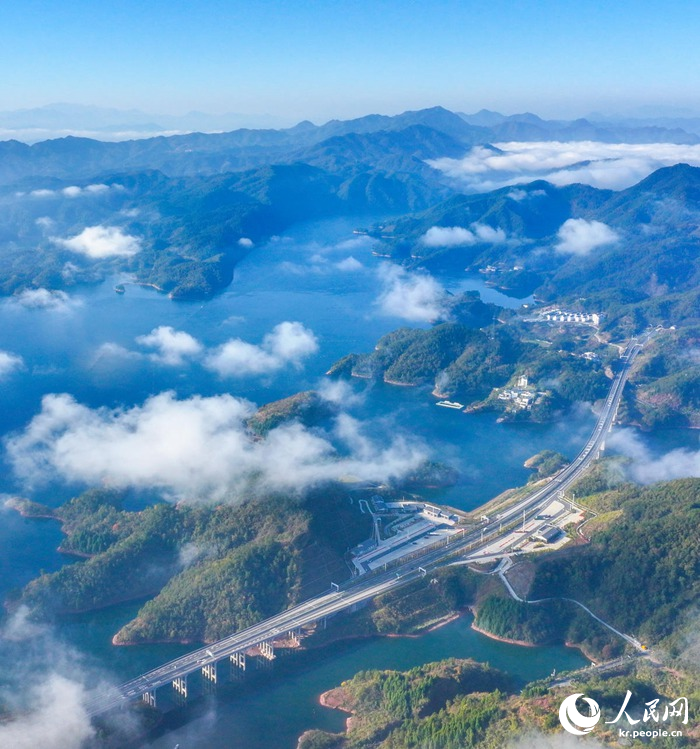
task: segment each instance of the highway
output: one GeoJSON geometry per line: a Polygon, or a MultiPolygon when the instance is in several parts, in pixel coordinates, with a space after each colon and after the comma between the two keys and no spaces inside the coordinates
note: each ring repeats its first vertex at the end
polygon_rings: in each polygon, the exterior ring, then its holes
{"type": "Polygon", "coordinates": [[[597,455],[613,423],[630,369],[636,357],[644,345],[633,338],[621,356],[622,366],[613,382],[603,409],[589,438],[575,459],[561,471],[544,487],[513,504],[481,527],[485,539],[490,536],[492,540],[501,527],[523,518],[523,513],[526,520],[534,516],[553,499],[574,483],[597,455]]]}
{"type": "Polygon", "coordinates": [[[574,461],[560,472],[545,486],[526,496],[503,511],[493,520],[467,532],[449,538],[445,544],[426,549],[424,553],[388,571],[364,575],[346,582],[337,589],[308,600],[248,628],[207,646],[200,648],[107,691],[96,691],[86,707],[89,715],[94,716],[109,711],[212,663],[221,661],[261,643],[283,637],[289,632],[322,620],[326,617],[404,585],[437,567],[453,556],[468,551],[470,558],[487,541],[491,544],[499,533],[503,535],[512,530],[513,523],[525,518],[532,517],[578,479],[598,453],[613,422],[630,368],[643,344],[633,339],[621,357],[622,367],[614,379],[610,391],[592,434],[574,461]]]}

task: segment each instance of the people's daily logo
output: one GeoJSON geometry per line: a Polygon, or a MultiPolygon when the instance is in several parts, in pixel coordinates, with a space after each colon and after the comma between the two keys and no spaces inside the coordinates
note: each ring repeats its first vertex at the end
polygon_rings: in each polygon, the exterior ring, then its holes
{"type": "MultiPolygon", "coordinates": [[[[628,690],[616,717],[612,720],[605,721],[605,725],[613,725],[619,722],[624,716],[631,729],[619,729],[619,737],[651,738],[683,735],[682,731],[651,728],[649,724],[678,720],[684,725],[688,725],[688,698],[682,697],[668,702],[662,707],[660,697],[644,703],[643,711],[628,711],[632,697],[632,692],[628,690]],[[634,718],[635,713],[639,716],[634,718]]],[[[559,707],[559,719],[564,729],[573,735],[582,736],[591,732],[601,719],[601,711],[597,702],[581,693],[576,693],[565,698],[559,707]],[[579,700],[587,706],[587,714],[582,714],[577,704],[579,700]]]]}
{"type": "Polygon", "coordinates": [[[561,723],[565,730],[572,734],[579,736],[583,736],[592,731],[598,722],[601,716],[600,709],[598,703],[594,700],[585,696],[581,693],[576,693],[563,700],[559,710],[559,718],[561,723]],[[576,704],[579,698],[588,705],[589,711],[589,715],[582,715],[579,711],[576,704]]]}

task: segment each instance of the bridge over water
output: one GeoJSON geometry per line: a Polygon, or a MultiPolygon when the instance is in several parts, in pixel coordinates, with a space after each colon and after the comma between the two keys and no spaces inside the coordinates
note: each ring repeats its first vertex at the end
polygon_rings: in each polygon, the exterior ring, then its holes
{"type": "Polygon", "coordinates": [[[270,662],[275,658],[275,643],[283,639],[298,640],[304,628],[325,621],[328,617],[409,583],[461,555],[467,558],[477,554],[482,545],[511,532],[515,524],[534,517],[557,496],[577,480],[604,447],[605,438],[613,424],[630,367],[644,344],[633,339],[621,356],[622,365],[612,384],[604,406],[592,433],[577,457],[544,486],[519,500],[500,513],[498,519],[451,536],[423,550],[388,570],[364,574],[257,624],[182,656],[111,689],[95,692],[86,707],[89,714],[93,717],[140,699],[156,707],[158,689],[169,688],[184,699],[189,693],[188,677],[199,672],[207,682],[216,683],[223,678],[222,668],[227,663],[236,671],[243,673],[250,667],[249,652],[256,648],[259,657],[270,662]]]}

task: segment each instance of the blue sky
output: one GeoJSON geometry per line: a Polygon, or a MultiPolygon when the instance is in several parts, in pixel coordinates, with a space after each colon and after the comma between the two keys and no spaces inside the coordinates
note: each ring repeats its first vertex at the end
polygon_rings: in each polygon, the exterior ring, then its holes
{"type": "Polygon", "coordinates": [[[588,0],[425,0],[421,2],[390,0],[237,0],[114,0],[108,4],[92,0],[25,0],[0,4],[0,111],[63,101],[178,114],[193,109],[211,112],[269,113],[296,121],[305,117],[316,121],[375,112],[391,113],[438,104],[468,112],[485,107],[509,113],[528,110],[551,116],[578,116],[594,110],[617,112],[644,105],[680,107],[700,113],[698,38],[700,3],[682,0],[672,3],[620,0],[606,5],[588,0]]]}

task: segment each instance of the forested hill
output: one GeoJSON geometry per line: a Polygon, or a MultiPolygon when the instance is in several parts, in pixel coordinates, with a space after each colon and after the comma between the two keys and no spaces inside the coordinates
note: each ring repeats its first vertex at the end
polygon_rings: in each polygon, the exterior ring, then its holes
{"type": "MultiPolygon", "coordinates": [[[[285,130],[245,130],[215,134],[194,134],[111,143],[73,137],[27,145],[13,141],[0,142],[0,293],[10,294],[25,288],[59,288],[100,279],[113,272],[126,272],[179,298],[206,298],[229,285],[238,260],[252,247],[298,222],[338,216],[389,216],[374,232],[379,251],[403,263],[445,269],[458,274],[491,266],[493,283],[522,297],[534,291],[546,299],[585,297],[612,319],[629,318],[628,326],[698,315],[698,169],[682,165],[659,170],[639,184],[617,193],[576,184],[558,188],[540,181],[477,195],[460,195],[460,185],[433,166],[440,158],[460,159],[475,145],[499,151],[490,144],[509,135],[523,140],[591,137],[608,142],[643,142],[641,132],[607,130],[585,122],[551,123],[528,116],[497,119],[486,126],[440,107],[388,117],[376,115],[317,126],[306,122],[285,130]],[[85,230],[128,236],[126,251],[76,252],[85,230]],[[569,221],[590,222],[576,231],[593,232],[599,243],[567,246],[560,233],[569,221]],[[470,241],[425,239],[434,228],[474,233],[470,241]]],[[[699,136],[658,131],[657,140],[696,142],[699,136]]]]}
{"type": "Polygon", "coordinates": [[[424,207],[442,193],[439,185],[425,178],[423,161],[414,173],[385,171],[359,167],[340,173],[301,163],[263,167],[243,172],[201,177],[168,177],[161,172],[102,174],[87,181],[32,179],[0,192],[0,293],[9,294],[29,287],[65,288],[77,283],[95,281],[114,271],[133,273],[136,279],[156,286],[178,298],[206,298],[230,284],[235,265],[252,247],[298,222],[344,215],[395,212],[424,207]],[[91,255],[82,234],[86,230],[128,243],[128,248],[91,255]],[[73,239],[83,251],[76,251],[73,239]],[[65,195],[81,195],[76,200],[65,195]]]}
{"type": "MultiPolygon", "coordinates": [[[[609,726],[602,722],[596,727],[595,740],[606,746],[619,746],[619,732],[614,720],[628,691],[632,693],[628,714],[640,719],[649,700],[671,701],[680,693],[696,705],[700,692],[696,656],[698,579],[700,575],[700,543],[694,530],[700,510],[700,479],[687,479],[641,487],[621,482],[619,468],[607,460],[578,483],[575,495],[599,514],[584,527],[592,542],[560,553],[540,555],[515,564],[535,566],[534,583],[527,595],[531,599],[565,595],[583,602],[607,621],[647,643],[654,659],[625,659],[609,671],[582,670],[574,675],[575,689],[596,699],[609,726]]],[[[343,735],[311,730],[300,739],[300,749],[467,749],[501,749],[525,740],[528,746],[558,746],[564,735],[557,715],[562,699],[572,693],[572,682],[565,679],[558,688],[548,679],[521,687],[485,666],[471,662],[449,660],[406,671],[362,671],[324,695],[324,702],[354,715],[343,735]]],[[[595,658],[607,660],[624,652],[625,643],[580,609],[564,602],[528,605],[514,601],[503,588],[496,595],[492,577],[479,575],[477,624],[495,635],[541,644],[564,641],[584,646],[595,658]]],[[[695,746],[700,737],[692,718],[684,732],[687,746],[695,746]]],[[[676,739],[659,739],[661,747],[679,746],[676,739]]]]}
{"type": "Polygon", "coordinates": [[[401,263],[456,273],[481,270],[496,285],[524,297],[533,292],[543,299],[574,302],[584,298],[587,308],[607,313],[607,326],[611,329],[621,326],[625,333],[636,332],[648,324],[669,324],[700,319],[700,237],[700,168],[679,164],[656,171],[636,185],[617,192],[576,184],[560,188],[542,181],[475,195],[456,195],[427,210],[384,223],[372,231],[377,238],[389,236],[385,252],[401,263]]]}
{"type": "Polygon", "coordinates": [[[352,376],[369,379],[379,379],[391,384],[412,386],[429,385],[435,396],[461,399],[466,404],[485,401],[482,405],[498,408],[505,403],[492,393],[493,388],[504,388],[510,383],[514,387],[519,375],[529,376],[530,389],[537,393],[531,409],[518,412],[515,417],[549,420],[555,411],[568,407],[575,401],[593,401],[605,396],[610,384],[600,360],[589,360],[560,349],[542,347],[521,337],[517,327],[508,325],[478,329],[456,322],[445,322],[428,329],[401,328],[382,337],[371,353],[349,355],[335,363],[327,374],[334,376],[352,376]]]}
{"type": "Polygon", "coordinates": [[[207,506],[158,504],[137,512],[124,511],[119,494],[91,490],[54,511],[34,505],[18,507],[30,515],[52,515],[62,522],[65,535],[61,550],[89,557],[50,574],[43,574],[25,586],[20,599],[38,617],[100,609],[118,602],[148,598],[134,619],[115,634],[117,644],[154,641],[213,641],[265,618],[299,601],[327,589],[331,580],[341,580],[349,574],[343,556],[346,550],[368,536],[370,530],[362,515],[353,511],[344,493],[331,485],[299,502],[277,497],[251,500],[240,505],[207,506]]]}

